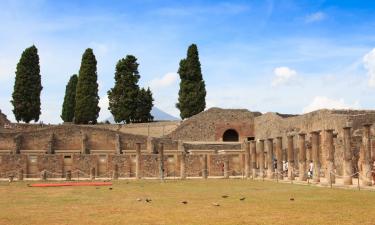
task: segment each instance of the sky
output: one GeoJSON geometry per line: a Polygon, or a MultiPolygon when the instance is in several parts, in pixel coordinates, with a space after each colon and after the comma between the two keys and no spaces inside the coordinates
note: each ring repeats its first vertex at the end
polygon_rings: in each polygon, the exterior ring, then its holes
{"type": "Polygon", "coordinates": [[[244,108],[254,111],[299,114],[323,108],[375,109],[375,8],[375,1],[338,0],[334,1],[308,0],[199,1],[105,0],[76,1],[18,0],[0,0],[0,110],[14,121],[10,100],[13,89],[16,66],[24,49],[34,44],[39,52],[43,88],[41,96],[42,109],[41,120],[46,123],[61,123],[60,115],[66,84],[72,74],[78,73],[83,52],[87,48],[93,48],[97,60],[100,103],[101,110],[99,120],[104,120],[109,117],[107,92],[114,84],[114,75],[116,62],[130,53],[139,59],[140,87],[150,87],[153,93],[155,106],[175,116],[179,116],[179,111],[174,107],[177,101],[179,85],[178,66],[181,59],[185,58],[188,46],[193,43],[197,44],[207,92],[206,107],[244,108]]]}

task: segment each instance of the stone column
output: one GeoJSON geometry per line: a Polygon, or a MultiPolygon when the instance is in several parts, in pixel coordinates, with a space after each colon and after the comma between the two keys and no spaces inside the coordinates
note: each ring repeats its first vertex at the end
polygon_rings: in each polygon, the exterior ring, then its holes
{"type": "Polygon", "coordinates": [[[202,168],[203,168],[202,175],[203,178],[206,179],[208,178],[208,173],[207,158],[207,154],[204,154],[202,160],[203,165],[202,168]]]}
{"type": "Polygon", "coordinates": [[[334,164],[334,152],[333,135],[333,131],[332,129],[329,129],[325,130],[325,141],[324,145],[323,145],[325,149],[323,152],[326,152],[326,168],[327,166],[326,173],[326,179],[329,184],[331,183],[335,183],[334,164]]]}
{"type": "Polygon", "coordinates": [[[288,135],[287,138],[288,143],[287,148],[288,167],[288,179],[290,180],[294,180],[295,175],[294,174],[295,171],[293,170],[295,169],[294,164],[294,144],[293,140],[294,136],[292,135],[288,135]]]}
{"type": "Polygon", "coordinates": [[[252,174],[252,175],[254,179],[257,175],[257,167],[256,162],[257,158],[256,151],[256,143],[253,139],[252,141],[250,141],[251,160],[252,174]]]}
{"type": "Polygon", "coordinates": [[[182,141],[178,141],[178,151],[181,152],[180,169],[180,178],[182,179],[186,179],[186,164],[185,166],[186,162],[186,154],[184,146],[182,141]]]}
{"type": "Polygon", "coordinates": [[[259,140],[259,151],[260,149],[259,158],[259,171],[260,177],[264,178],[265,173],[264,172],[265,161],[264,158],[265,160],[264,151],[264,140],[259,140]]]}
{"type": "Polygon", "coordinates": [[[248,178],[250,177],[250,155],[251,157],[250,152],[250,143],[248,142],[244,142],[245,158],[245,177],[248,178]]]}
{"type": "Polygon", "coordinates": [[[267,139],[267,176],[269,179],[273,179],[274,177],[274,169],[273,152],[273,140],[274,139],[271,138],[267,139]]]}
{"type": "Polygon", "coordinates": [[[18,172],[17,176],[18,174],[18,180],[21,181],[23,180],[24,176],[23,169],[19,169],[18,172]]]}
{"type": "Polygon", "coordinates": [[[371,124],[365,124],[364,126],[363,124],[362,144],[362,148],[360,149],[364,152],[361,155],[363,156],[362,163],[362,172],[361,176],[362,180],[362,184],[365,186],[372,186],[372,169],[371,150],[371,134],[370,127],[371,129],[371,124]]]}
{"type": "Polygon", "coordinates": [[[55,141],[55,137],[54,133],[52,133],[49,138],[47,146],[47,154],[53,154],[55,153],[54,148],[55,141]]]}
{"type": "Polygon", "coordinates": [[[353,171],[352,158],[351,139],[351,127],[349,126],[347,126],[343,128],[344,130],[344,160],[343,167],[344,185],[352,185],[352,177],[353,171]]]}
{"type": "Polygon", "coordinates": [[[115,147],[116,154],[122,154],[121,143],[121,136],[118,134],[116,134],[115,147]]]}
{"type": "Polygon", "coordinates": [[[307,176],[306,171],[307,173],[306,160],[306,145],[305,138],[306,134],[304,133],[299,133],[298,145],[299,147],[299,181],[305,181],[307,180],[307,176]]]}
{"type": "Polygon", "coordinates": [[[164,148],[163,143],[159,143],[158,149],[159,159],[159,173],[160,179],[164,180],[164,148]]]}
{"type": "Polygon", "coordinates": [[[96,168],[94,167],[93,166],[90,170],[90,178],[91,180],[95,180],[96,174],[96,168]]]}
{"type": "Polygon", "coordinates": [[[147,140],[147,152],[150,153],[157,153],[156,149],[155,148],[154,138],[152,137],[148,137],[147,140]]]}
{"type": "Polygon", "coordinates": [[[42,170],[41,173],[41,179],[42,181],[46,181],[47,179],[47,171],[46,170],[42,170]]]}
{"type": "Polygon", "coordinates": [[[66,172],[66,181],[71,181],[72,175],[71,171],[69,170],[67,171],[66,172]]]}
{"type": "Polygon", "coordinates": [[[20,154],[21,146],[22,144],[22,140],[23,138],[21,134],[17,134],[14,138],[13,141],[14,143],[12,153],[15,154],[20,154]]]}
{"type": "Polygon", "coordinates": [[[88,140],[86,139],[88,139],[86,134],[84,132],[81,137],[81,153],[84,154],[90,154],[90,153],[88,146],[88,142],[87,144],[88,140]]]}
{"type": "Polygon", "coordinates": [[[136,179],[140,179],[141,177],[141,143],[136,143],[136,179]]]}
{"type": "Polygon", "coordinates": [[[283,173],[282,175],[283,170],[282,149],[282,137],[277,137],[276,140],[276,151],[277,167],[277,171],[278,179],[283,179],[283,173]]]}
{"type": "Polygon", "coordinates": [[[229,178],[229,159],[227,155],[224,157],[224,178],[227,179],[229,178]]]}
{"type": "Polygon", "coordinates": [[[117,180],[119,176],[119,169],[117,164],[114,165],[113,178],[115,180],[117,180]]]}
{"type": "Polygon", "coordinates": [[[317,183],[320,182],[320,169],[319,150],[319,137],[320,131],[313,131],[312,133],[311,131],[312,139],[312,149],[313,167],[313,181],[317,183]]]}

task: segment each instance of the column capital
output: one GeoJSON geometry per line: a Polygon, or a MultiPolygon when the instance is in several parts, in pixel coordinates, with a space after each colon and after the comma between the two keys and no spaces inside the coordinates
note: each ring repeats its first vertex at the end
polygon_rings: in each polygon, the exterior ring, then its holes
{"type": "Polygon", "coordinates": [[[320,130],[314,130],[316,131],[311,131],[310,134],[318,134],[322,131],[320,130]]]}
{"type": "Polygon", "coordinates": [[[305,132],[301,132],[297,134],[302,137],[306,136],[306,133],[305,132]]]}
{"type": "Polygon", "coordinates": [[[326,132],[333,132],[335,130],[331,128],[328,129],[325,129],[326,132]]]}
{"type": "Polygon", "coordinates": [[[365,123],[364,122],[363,127],[371,127],[373,125],[370,123],[365,123]]]}

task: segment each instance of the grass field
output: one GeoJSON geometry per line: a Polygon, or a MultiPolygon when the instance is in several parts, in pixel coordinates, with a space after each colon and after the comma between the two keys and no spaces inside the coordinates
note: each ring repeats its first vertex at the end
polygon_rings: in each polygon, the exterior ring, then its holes
{"type": "Polygon", "coordinates": [[[0,224],[23,224],[27,225],[62,224],[206,224],[375,224],[375,192],[333,189],[262,181],[213,179],[207,180],[167,181],[163,183],[151,180],[131,181],[115,181],[112,190],[107,187],[70,187],[36,188],[27,187],[27,182],[19,183],[0,183],[0,224]],[[138,199],[150,198],[152,202],[138,201],[138,199]],[[245,201],[240,201],[240,197],[246,197],[245,201]],[[182,200],[186,200],[188,204],[181,204],[182,200]],[[221,206],[215,206],[211,203],[217,203],[221,206]],[[228,194],[228,198],[221,197],[228,194]],[[289,200],[294,197],[294,201],[289,200]]]}

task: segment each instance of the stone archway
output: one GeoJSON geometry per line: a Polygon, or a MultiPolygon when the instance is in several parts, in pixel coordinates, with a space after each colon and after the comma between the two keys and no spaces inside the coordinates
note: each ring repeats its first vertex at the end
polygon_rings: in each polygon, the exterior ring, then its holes
{"type": "Polygon", "coordinates": [[[233,129],[229,129],[225,131],[222,137],[222,140],[225,142],[238,142],[239,140],[239,135],[237,131],[233,129]]]}

